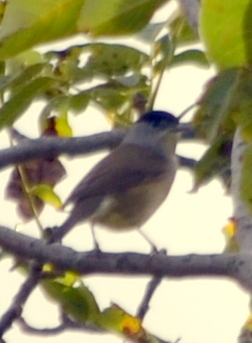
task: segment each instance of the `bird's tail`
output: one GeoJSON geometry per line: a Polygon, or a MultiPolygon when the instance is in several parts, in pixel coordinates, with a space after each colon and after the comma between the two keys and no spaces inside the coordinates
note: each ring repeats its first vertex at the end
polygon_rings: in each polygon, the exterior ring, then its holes
{"type": "Polygon", "coordinates": [[[84,221],[92,216],[96,210],[98,208],[102,198],[100,197],[93,197],[88,200],[76,202],[71,213],[64,223],[60,226],[53,229],[51,234],[47,241],[50,244],[55,243],[59,241],[78,223],[84,221]]]}

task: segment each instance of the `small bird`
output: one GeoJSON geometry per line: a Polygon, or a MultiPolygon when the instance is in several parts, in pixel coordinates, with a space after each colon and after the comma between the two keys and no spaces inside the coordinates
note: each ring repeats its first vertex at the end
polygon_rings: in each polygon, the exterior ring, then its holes
{"type": "Polygon", "coordinates": [[[139,229],[153,214],[166,198],[172,185],[177,169],[177,161],[175,150],[179,135],[179,120],[171,114],[163,111],[151,111],[142,116],[132,127],[125,136],[120,145],[103,159],[85,176],[75,188],[66,201],[65,205],[73,202],[73,209],[64,223],[60,226],[53,230],[48,242],[52,243],[58,241],[78,223],[87,220],[91,223],[92,227],[97,224],[116,231],[132,229],[139,229]]]}

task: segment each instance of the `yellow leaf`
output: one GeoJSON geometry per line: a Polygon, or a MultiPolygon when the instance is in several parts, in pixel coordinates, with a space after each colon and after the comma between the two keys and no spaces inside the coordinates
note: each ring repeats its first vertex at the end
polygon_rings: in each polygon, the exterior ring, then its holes
{"type": "Polygon", "coordinates": [[[252,331],[252,314],[250,314],[246,322],[245,321],[244,329],[249,329],[247,330],[252,331]]]}
{"type": "Polygon", "coordinates": [[[51,186],[47,184],[39,184],[32,187],[31,192],[32,195],[36,195],[38,197],[46,203],[51,205],[58,209],[62,207],[62,202],[60,199],[53,190],[51,186]]]}
{"type": "Polygon", "coordinates": [[[79,280],[79,274],[73,271],[67,271],[63,276],[59,277],[54,281],[56,281],[66,286],[72,287],[73,286],[75,282],[79,280]]]}
{"type": "Polygon", "coordinates": [[[235,219],[234,218],[230,218],[230,219],[227,225],[223,227],[222,232],[223,230],[223,233],[227,239],[231,239],[232,238],[236,235],[237,227],[237,223],[235,219]]]}
{"type": "Polygon", "coordinates": [[[132,316],[127,313],[117,305],[113,304],[112,306],[103,311],[100,318],[100,322],[98,324],[110,331],[121,333],[126,335],[127,336],[133,336],[140,333],[144,331],[142,327],[140,319],[136,317],[132,316]]]}
{"type": "Polygon", "coordinates": [[[66,137],[72,137],[73,135],[72,130],[68,122],[68,119],[66,114],[65,114],[58,117],[55,119],[56,125],[56,130],[59,136],[66,137]]]}
{"type": "Polygon", "coordinates": [[[226,226],[223,227],[222,231],[224,235],[226,242],[226,246],[224,250],[224,252],[235,252],[239,251],[239,245],[236,238],[237,227],[237,223],[235,219],[234,218],[230,218],[230,219],[226,226]]]}
{"type": "Polygon", "coordinates": [[[52,272],[54,268],[52,264],[51,263],[47,263],[43,265],[43,269],[42,267],[43,272],[52,272]]]}

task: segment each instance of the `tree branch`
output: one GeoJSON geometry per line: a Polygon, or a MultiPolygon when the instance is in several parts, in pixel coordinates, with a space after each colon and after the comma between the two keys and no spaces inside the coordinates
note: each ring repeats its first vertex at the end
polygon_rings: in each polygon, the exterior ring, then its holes
{"type": "Polygon", "coordinates": [[[240,250],[250,253],[252,249],[252,218],[249,212],[246,204],[242,201],[240,193],[240,182],[242,170],[243,161],[243,157],[247,144],[243,140],[239,129],[237,129],[234,137],[232,151],[231,160],[232,180],[231,191],[233,203],[234,210],[233,211],[233,216],[237,223],[237,232],[236,237],[240,250]]]}
{"type": "Polygon", "coordinates": [[[137,312],[137,314],[136,316],[141,319],[142,322],[144,318],[145,317],[147,312],[149,309],[149,304],[151,299],[154,294],[155,291],[160,284],[162,280],[162,277],[153,277],[147,286],[146,292],[142,301],[137,312]]]}
{"type": "Polygon", "coordinates": [[[179,278],[197,276],[216,276],[229,277],[237,280],[248,289],[252,290],[252,254],[200,255],[193,254],[182,256],[164,256],[161,254],[147,255],[136,253],[104,253],[95,251],[79,253],[70,248],[62,246],[58,244],[48,245],[42,241],[11,230],[0,225],[0,246],[5,250],[23,259],[32,259],[39,263],[51,262],[58,270],[73,270],[83,274],[92,274],[96,273],[107,274],[152,275],[162,277],[175,277],[179,278]]]}
{"type": "Polygon", "coordinates": [[[21,163],[30,160],[40,158],[50,159],[56,157],[61,154],[64,154],[72,156],[74,155],[91,153],[93,152],[112,148],[118,145],[121,141],[125,134],[125,131],[121,130],[115,130],[107,132],[101,133],[86,137],[65,138],[53,137],[45,137],[37,139],[22,139],[19,144],[11,148],[4,149],[0,151],[0,169],[12,164],[21,163]]]}
{"type": "Polygon", "coordinates": [[[24,304],[34,288],[35,288],[39,280],[40,268],[37,268],[37,265],[34,264],[31,269],[30,273],[28,277],[23,284],[20,289],[13,301],[10,307],[6,312],[1,319],[0,324],[0,336],[1,338],[4,333],[4,332],[10,328],[14,320],[15,320],[21,316],[22,310],[24,304]]]}
{"type": "MultiPolygon", "coordinates": [[[[46,137],[34,139],[23,138],[16,146],[6,149],[0,150],[0,169],[14,164],[26,162],[26,161],[40,158],[49,159],[54,158],[62,154],[72,156],[91,153],[103,150],[114,148],[119,144],[125,135],[126,131],[117,129],[107,132],[105,132],[84,137],[65,138],[59,137],[46,137]]],[[[185,131],[183,134],[182,139],[192,139],[196,132],[187,124],[183,124],[185,131]]]]}

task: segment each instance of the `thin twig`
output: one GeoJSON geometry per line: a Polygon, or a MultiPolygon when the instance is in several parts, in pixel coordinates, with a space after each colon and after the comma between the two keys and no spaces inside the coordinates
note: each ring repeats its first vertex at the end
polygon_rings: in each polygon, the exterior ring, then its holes
{"type": "Polygon", "coordinates": [[[194,30],[196,33],[198,32],[199,18],[200,1],[198,0],[179,0],[180,5],[187,18],[190,25],[194,30]]]}
{"type": "MultiPolygon", "coordinates": [[[[162,281],[162,277],[156,276],[152,278],[147,286],[145,294],[143,299],[141,303],[137,312],[137,317],[141,319],[142,322],[146,314],[149,309],[149,304],[151,299],[154,294],[155,291],[161,282],[162,281]]],[[[161,251],[157,253],[165,257],[167,255],[166,250],[161,250],[161,251]]]]}
{"type": "Polygon", "coordinates": [[[59,326],[52,328],[45,328],[41,329],[35,328],[31,326],[26,322],[24,318],[20,317],[17,321],[23,331],[39,335],[45,336],[45,335],[49,336],[58,334],[70,329],[73,330],[73,329],[78,330],[84,330],[85,332],[89,332],[98,333],[105,332],[105,330],[101,330],[100,328],[95,328],[88,325],[81,324],[71,320],[70,318],[64,319],[64,321],[59,326]]]}
{"type": "Polygon", "coordinates": [[[147,286],[146,292],[141,304],[140,305],[137,313],[137,317],[142,321],[144,318],[146,314],[149,309],[149,304],[152,297],[155,291],[159,285],[162,280],[162,277],[153,277],[147,286]]]}
{"type": "Polygon", "coordinates": [[[9,329],[14,321],[18,318],[19,318],[22,312],[23,306],[29,296],[34,288],[35,288],[39,280],[40,276],[40,266],[39,268],[37,264],[34,264],[31,268],[30,274],[29,275],[21,287],[19,291],[15,297],[11,305],[7,311],[5,313],[0,320],[0,337],[9,329]]]}
{"type": "Polygon", "coordinates": [[[39,230],[41,235],[43,235],[44,228],[43,227],[39,219],[39,215],[33,200],[30,189],[31,188],[29,184],[28,179],[25,172],[24,165],[22,164],[17,164],[18,174],[19,172],[20,178],[22,191],[29,205],[30,209],[31,212],[39,230]]]}

